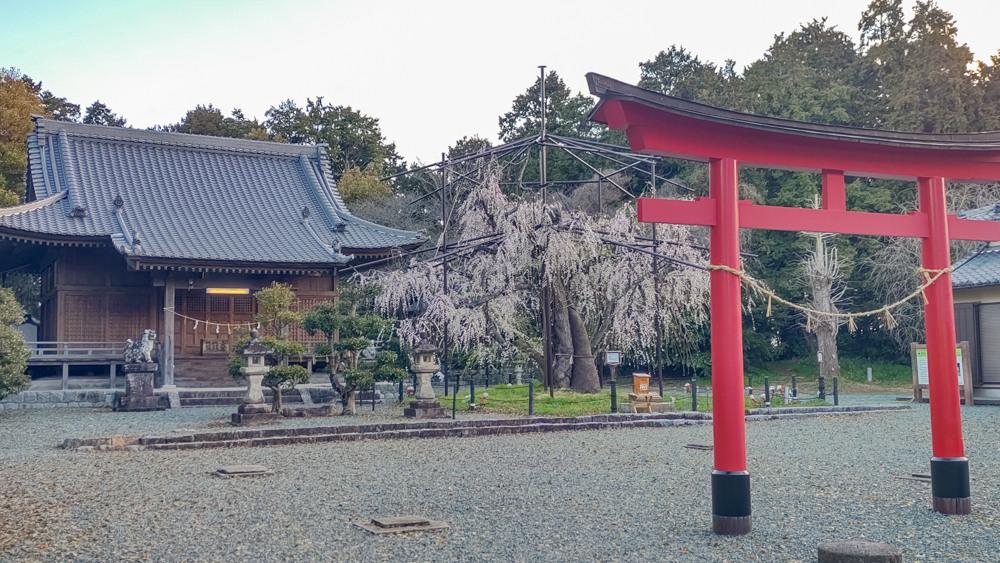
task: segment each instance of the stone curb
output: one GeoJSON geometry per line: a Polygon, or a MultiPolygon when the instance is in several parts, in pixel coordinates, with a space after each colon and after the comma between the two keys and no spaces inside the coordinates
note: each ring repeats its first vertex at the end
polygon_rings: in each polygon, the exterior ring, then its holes
{"type": "MultiPolygon", "coordinates": [[[[280,445],[374,439],[393,439],[437,437],[466,437],[562,431],[625,428],[678,426],[711,423],[711,414],[696,412],[647,414],[612,414],[575,417],[538,417],[507,419],[447,420],[290,428],[268,428],[195,433],[172,436],[114,436],[85,439],[66,439],[60,447],[79,451],[154,450],[172,450],[226,447],[280,445]]],[[[814,412],[802,412],[798,409],[770,409],[765,413],[746,416],[747,421],[776,420],[780,419],[887,412],[891,410],[904,410],[909,407],[867,407],[839,407],[810,409],[814,412]]]]}

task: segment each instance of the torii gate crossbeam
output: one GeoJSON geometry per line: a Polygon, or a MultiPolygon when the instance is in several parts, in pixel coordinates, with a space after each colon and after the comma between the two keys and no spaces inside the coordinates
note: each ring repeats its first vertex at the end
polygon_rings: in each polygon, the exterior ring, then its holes
{"type": "MultiPolygon", "coordinates": [[[[756,228],[921,238],[923,269],[937,271],[950,268],[949,240],[1000,241],[1000,223],[965,220],[946,214],[945,181],[1000,181],[1000,133],[953,135],[899,133],[805,123],[737,113],[651,92],[595,74],[587,75],[592,93],[602,98],[590,118],[626,133],[632,150],[643,153],[705,161],[710,165],[710,197],[687,201],[642,198],[638,202],[639,221],[709,226],[711,264],[740,270],[739,228],[756,228]],[[822,173],[822,210],[752,205],[738,199],[738,167],[742,165],[822,173]],[[919,211],[906,215],[852,212],[846,210],[845,174],[918,181],[919,211]]],[[[711,270],[711,336],[715,470],[712,475],[713,530],[720,534],[744,534],[751,530],[750,476],[747,472],[743,386],[741,279],[729,270],[711,270]]],[[[932,451],[931,468],[934,511],[947,514],[971,513],[968,465],[963,443],[956,357],[954,316],[950,273],[944,273],[925,290],[932,451]]]]}

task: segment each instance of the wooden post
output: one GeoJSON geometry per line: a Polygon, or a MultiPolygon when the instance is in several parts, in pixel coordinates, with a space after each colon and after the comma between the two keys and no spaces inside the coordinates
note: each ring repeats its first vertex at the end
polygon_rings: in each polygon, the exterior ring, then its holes
{"type": "Polygon", "coordinates": [[[168,309],[164,314],[163,332],[160,362],[160,368],[163,375],[163,387],[168,388],[174,387],[174,343],[175,317],[173,313],[175,304],[175,280],[172,273],[169,273],[165,281],[164,292],[164,307],[168,309]]]}

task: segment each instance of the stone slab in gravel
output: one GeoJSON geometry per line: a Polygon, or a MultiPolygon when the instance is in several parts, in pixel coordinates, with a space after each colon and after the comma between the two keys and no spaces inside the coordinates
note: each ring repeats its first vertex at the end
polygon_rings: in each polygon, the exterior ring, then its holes
{"type": "MultiPolygon", "coordinates": [[[[972,472],[973,515],[943,516],[932,512],[929,485],[895,477],[928,471],[931,453],[927,404],[902,412],[750,422],[747,426],[748,462],[753,484],[754,532],[744,537],[719,537],[711,533],[710,480],[713,452],[684,449],[683,444],[712,444],[710,425],[445,439],[399,440],[167,452],[109,452],[102,456],[54,448],[66,436],[125,434],[138,424],[146,432],[167,433],[175,429],[203,430],[211,421],[198,409],[135,415],[86,411],[3,411],[0,420],[0,561],[160,561],[164,562],[327,561],[601,561],[812,562],[822,541],[851,539],[898,545],[906,561],[989,562],[1000,560],[1000,451],[996,444],[998,411],[991,407],[962,407],[966,444],[972,472]],[[450,531],[403,536],[375,536],[353,527],[378,516],[414,513],[451,524],[450,531]],[[207,472],[228,464],[261,464],[277,472],[266,479],[217,479],[207,472]]],[[[232,411],[218,409],[217,419],[232,411]]]]}
{"type": "Polygon", "coordinates": [[[902,553],[900,549],[888,544],[872,542],[848,541],[822,542],[818,547],[818,563],[903,563],[902,553]]]}

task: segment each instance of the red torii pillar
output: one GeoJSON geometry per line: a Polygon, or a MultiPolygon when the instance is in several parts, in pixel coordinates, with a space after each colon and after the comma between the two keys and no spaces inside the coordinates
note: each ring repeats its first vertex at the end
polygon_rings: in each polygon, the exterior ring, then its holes
{"type": "MultiPolygon", "coordinates": [[[[1000,133],[973,134],[960,136],[887,132],[795,122],[732,112],[654,93],[595,74],[587,74],[592,94],[602,97],[591,118],[626,133],[633,151],[709,162],[710,170],[710,197],[687,201],[643,198],[638,201],[639,221],[710,226],[710,264],[740,271],[739,228],[753,228],[921,238],[924,270],[940,271],[950,267],[949,239],[1000,241],[1000,223],[964,220],[946,214],[945,177],[957,181],[1000,181],[1000,133]],[[822,210],[760,206],[738,199],[738,163],[750,166],[808,171],[822,173],[822,210]],[[909,215],[851,212],[846,210],[845,171],[853,175],[918,181],[920,210],[909,215]]],[[[747,471],[743,389],[741,279],[726,269],[711,269],[711,331],[715,470],[712,475],[713,530],[721,534],[741,534],[751,532],[750,476],[747,471]]],[[[964,452],[957,373],[954,315],[950,274],[944,272],[925,292],[932,446],[931,468],[934,511],[949,514],[967,514],[971,511],[968,464],[964,452]]]]}

